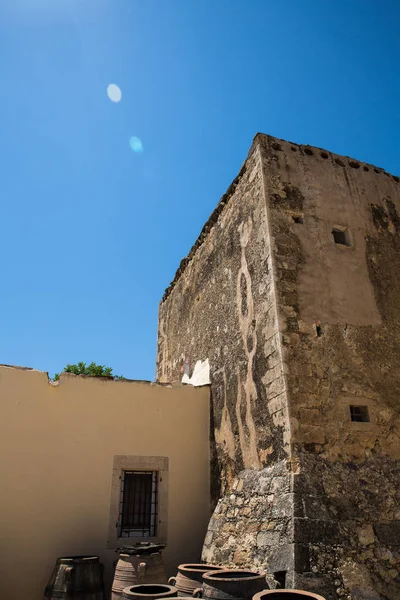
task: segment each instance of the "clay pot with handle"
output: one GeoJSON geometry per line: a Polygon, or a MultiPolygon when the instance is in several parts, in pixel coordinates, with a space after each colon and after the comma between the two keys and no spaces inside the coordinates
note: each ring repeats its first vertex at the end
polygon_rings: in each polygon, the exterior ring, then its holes
{"type": "Polygon", "coordinates": [[[176,587],[178,591],[178,596],[181,597],[192,596],[195,589],[197,589],[202,583],[202,575],[207,572],[221,569],[221,567],[213,565],[197,563],[186,563],[178,566],[178,572],[175,577],[171,577],[168,581],[169,584],[176,587]]]}
{"type": "Polygon", "coordinates": [[[124,588],[142,583],[146,584],[155,583],[165,584],[167,579],[160,551],[149,555],[138,555],[120,554],[119,559],[116,565],[112,589],[111,600],[121,600],[124,588]]]}

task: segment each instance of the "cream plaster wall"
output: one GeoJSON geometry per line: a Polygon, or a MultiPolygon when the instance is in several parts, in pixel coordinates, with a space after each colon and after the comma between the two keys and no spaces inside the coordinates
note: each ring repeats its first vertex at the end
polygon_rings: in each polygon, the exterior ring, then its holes
{"type": "Polygon", "coordinates": [[[159,456],[169,458],[168,511],[168,538],[164,558],[168,574],[173,574],[178,563],[198,560],[210,514],[209,489],[209,389],[186,386],[164,386],[142,382],[107,381],[62,374],[59,385],[52,385],[44,372],[0,366],[0,423],[1,481],[0,506],[0,599],[5,600],[19,599],[42,600],[43,592],[57,557],[73,554],[97,554],[105,565],[108,584],[112,576],[112,564],[117,556],[113,550],[107,550],[113,459],[115,455],[159,456]]]}

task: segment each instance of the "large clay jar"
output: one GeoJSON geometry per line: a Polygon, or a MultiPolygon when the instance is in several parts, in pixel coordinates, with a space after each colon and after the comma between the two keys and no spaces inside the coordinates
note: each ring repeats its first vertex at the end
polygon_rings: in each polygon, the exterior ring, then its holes
{"type": "Polygon", "coordinates": [[[254,595],[264,589],[268,588],[265,576],[265,574],[241,569],[233,569],[231,570],[219,570],[205,573],[202,577],[203,581],[203,589],[199,588],[194,591],[193,596],[207,600],[251,600],[254,595]]]}
{"type": "Polygon", "coordinates": [[[311,592],[291,589],[282,589],[280,590],[269,590],[261,592],[257,594],[253,597],[253,600],[326,600],[325,598],[317,594],[311,592]]]}
{"type": "Polygon", "coordinates": [[[215,570],[221,570],[221,567],[207,564],[194,564],[182,564],[178,566],[178,572],[176,577],[171,577],[168,581],[169,584],[177,588],[179,597],[192,596],[194,591],[202,585],[202,574],[215,570]]]}
{"type": "Polygon", "coordinates": [[[135,585],[142,583],[158,583],[162,584],[167,583],[167,579],[162,559],[161,552],[143,555],[136,555],[120,554],[116,567],[112,587],[112,600],[121,600],[123,589],[135,585]]]}
{"type": "Polygon", "coordinates": [[[50,579],[45,591],[45,600],[73,599],[80,600],[105,600],[103,580],[103,566],[99,561],[99,557],[95,556],[73,556],[58,558],[50,579]]]}
{"type": "Polygon", "coordinates": [[[123,590],[122,597],[125,600],[154,600],[168,598],[177,596],[177,589],[174,587],[169,585],[145,584],[138,585],[127,587],[123,590]]]}

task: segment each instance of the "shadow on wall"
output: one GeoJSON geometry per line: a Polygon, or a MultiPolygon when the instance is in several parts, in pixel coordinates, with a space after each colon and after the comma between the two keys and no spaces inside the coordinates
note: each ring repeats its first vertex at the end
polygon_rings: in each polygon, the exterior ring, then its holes
{"type": "Polygon", "coordinates": [[[211,507],[211,513],[215,510],[217,504],[221,496],[222,489],[221,488],[221,470],[218,458],[217,446],[215,436],[215,418],[214,414],[215,408],[212,396],[212,391],[210,387],[210,485],[211,507]]]}

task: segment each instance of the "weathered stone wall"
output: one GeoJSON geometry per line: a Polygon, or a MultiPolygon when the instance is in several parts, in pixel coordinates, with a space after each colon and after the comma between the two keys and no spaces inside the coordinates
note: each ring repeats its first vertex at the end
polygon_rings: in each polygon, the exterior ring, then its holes
{"type": "Polygon", "coordinates": [[[330,460],[309,452],[304,452],[300,454],[301,471],[294,479],[295,498],[294,535],[296,549],[301,547],[309,562],[303,570],[295,571],[294,582],[297,587],[305,589],[314,589],[328,598],[343,598],[355,600],[399,599],[399,547],[400,531],[398,522],[400,514],[398,493],[400,473],[398,460],[376,455],[359,462],[330,460]]]}
{"type": "MultiPolygon", "coordinates": [[[[290,505],[292,496],[286,496],[285,515],[273,528],[276,501],[280,502],[281,488],[289,485],[287,462],[290,457],[289,433],[285,386],[280,347],[263,178],[259,149],[254,146],[237,179],[222,200],[189,256],[182,262],[176,278],[160,306],[157,375],[160,380],[175,380],[181,377],[182,366],[187,360],[192,368],[197,360],[208,358],[211,364],[213,441],[214,457],[212,477],[215,503],[221,497],[205,541],[203,558],[224,564],[267,564],[270,556],[268,548],[274,546],[278,537],[280,545],[291,544],[291,538],[286,526],[293,511],[290,505]],[[233,488],[241,491],[237,499],[233,488]],[[239,535],[244,543],[238,543],[239,535]]],[[[292,552],[288,551],[286,561],[291,569],[292,552]]]]}
{"type": "Polygon", "coordinates": [[[161,381],[173,381],[182,378],[182,367],[187,360],[192,368],[197,360],[209,358],[211,368],[215,442],[223,486],[232,486],[234,476],[244,468],[261,468],[286,457],[289,449],[288,423],[277,320],[263,181],[258,148],[253,148],[229,194],[222,198],[219,217],[209,223],[192,259],[185,259],[176,279],[160,304],[157,367],[157,378],[161,381]]]}
{"type": "MultiPolygon", "coordinates": [[[[277,304],[283,342],[282,355],[286,373],[293,451],[298,464],[300,488],[294,487],[294,540],[308,546],[313,583],[324,593],[357,599],[400,598],[399,563],[400,523],[399,499],[400,411],[398,392],[400,385],[400,217],[400,183],[380,169],[322,151],[260,136],[269,210],[277,304]],[[350,406],[368,406],[370,422],[351,422],[350,406]],[[347,229],[349,246],[334,244],[332,228],[347,229]]],[[[295,585],[306,587],[310,580],[307,574],[296,574],[295,585]]]]}
{"type": "Polygon", "coordinates": [[[287,383],[289,391],[292,440],[294,444],[318,446],[317,451],[344,459],[365,458],[375,449],[396,458],[400,456],[399,433],[399,406],[397,392],[400,382],[400,372],[397,367],[400,359],[400,281],[398,276],[400,261],[400,184],[387,174],[375,172],[372,166],[367,173],[361,164],[351,160],[343,167],[335,161],[347,161],[321,151],[305,148],[311,155],[306,155],[303,148],[284,142],[279,143],[279,152],[271,146],[277,144],[266,136],[260,136],[267,190],[272,237],[276,295],[280,326],[283,336],[283,359],[287,367],[287,383]],[[368,405],[371,423],[351,423],[349,407],[351,405],[368,405]],[[348,228],[351,246],[335,244],[331,232],[336,225],[348,228]],[[294,223],[292,215],[301,215],[304,223],[294,223]]]}
{"type": "Polygon", "coordinates": [[[202,556],[204,561],[246,568],[250,567],[265,570],[279,578],[280,573],[288,588],[294,586],[294,570],[304,571],[303,562],[306,558],[306,568],[308,571],[308,552],[304,555],[302,547],[295,547],[293,540],[293,520],[294,506],[293,477],[289,470],[287,461],[283,460],[259,470],[247,469],[240,472],[229,492],[219,500],[209,525],[202,556]]]}
{"type": "Polygon", "coordinates": [[[204,543],[203,558],[224,564],[265,568],[287,584],[321,592],[328,599],[371,600],[399,598],[399,456],[400,312],[400,180],[377,168],[321,150],[257,135],[239,177],[221,201],[160,304],[158,378],[179,379],[183,362],[209,358],[211,366],[215,460],[213,464],[214,494],[221,493],[204,543]],[[352,422],[349,405],[368,407],[370,422],[352,422]],[[334,243],[332,229],[344,232],[348,246],[334,243]]]}

